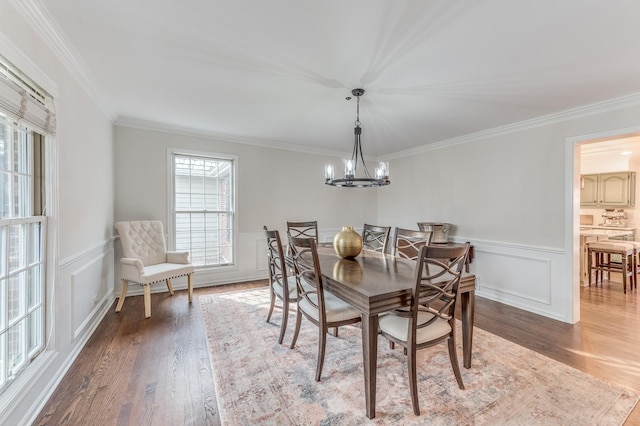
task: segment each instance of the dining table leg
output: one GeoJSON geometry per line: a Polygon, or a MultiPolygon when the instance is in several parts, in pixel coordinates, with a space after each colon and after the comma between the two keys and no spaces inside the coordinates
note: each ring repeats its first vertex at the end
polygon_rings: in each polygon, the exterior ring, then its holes
{"type": "Polygon", "coordinates": [[[474,290],[460,293],[461,301],[462,327],[463,362],[465,368],[471,368],[472,350],[473,326],[474,320],[474,299],[475,301],[474,290]]]}
{"type": "Polygon", "coordinates": [[[378,325],[378,315],[371,315],[362,313],[361,317],[362,321],[362,334],[363,356],[366,408],[366,416],[371,419],[375,418],[376,387],[377,363],[377,347],[378,325]]]}

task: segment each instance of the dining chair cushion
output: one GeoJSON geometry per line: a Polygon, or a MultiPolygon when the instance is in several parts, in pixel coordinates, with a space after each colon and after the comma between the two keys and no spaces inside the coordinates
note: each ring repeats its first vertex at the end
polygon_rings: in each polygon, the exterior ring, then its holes
{"type": "MultiPolygon", "coordinates": [[[[398,339],[406,342],[408,339],[409,319],[394,315],[387,315],[379,317],[379,329],[392,336],[398,339]]],[[[448,321],[439,317],[433,323],[426,327],[416,329],[416,344],[418,344],[436,339],[451,333],[451,328],[448,321]]],[[[422,324],[430,320],[435,315],[425,312],[418,312],[418,323],[422,324]]]]}
{"type": "MultiPolygon", "coordinates": [[[[294,301],[297,297],[296,281],[295,277],[291,277],[287,276],[288,287],[289,291],[289,298],[294,301]]],[[[284,295],[283,287],[275,280],[272,285],[275,292],[282,298],[284,295]]]]}
{"type": "MultiPolygon", "coordinates": [[[[326,322],[338,322],[361,316],[360,313],[355,307],[330,293],[325,292],[324,297],[326,313],[326,322]]],[[[298,308],[300,309],[317,321],[319,321],[319,315],[317,307],[311,304],[306,299],[302,298],[299,302],[298,308]]],[[[308,297],[315,303],[317,303],[317,295],[313,294],[308,297]]]]}

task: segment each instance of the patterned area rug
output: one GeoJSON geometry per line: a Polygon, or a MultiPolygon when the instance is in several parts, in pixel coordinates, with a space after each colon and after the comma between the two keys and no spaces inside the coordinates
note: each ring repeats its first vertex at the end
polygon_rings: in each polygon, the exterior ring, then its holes
{"type": "Polygon", "coordinates": [[[400,348],[390,350],[386,339],[379,337],[376,419],[366,419],[360,328],[351,326],[342,327],[338,338],[329,335],[322,381],[314,382],[317,354],[317,328],[304,319],[296,349],[288,349],[295,324],[295,311],[291,314],[284,345],[277,344],[281,312],[277,307],[269,324],[265,321],[269,304],[268,288],[246,291],[199,296],[206,332],[222,425],[359,425],[363,424],[499,425],[621,425],[638,400],[638,396],[477,328],[475,329],[472,369],[462,368],[461,347],[458,352],[466,390],[459,390],[451,368],[445,344],[419,351],[418,361],[420,416],[413,415],[407,376],[406,360],[400,348]]]}

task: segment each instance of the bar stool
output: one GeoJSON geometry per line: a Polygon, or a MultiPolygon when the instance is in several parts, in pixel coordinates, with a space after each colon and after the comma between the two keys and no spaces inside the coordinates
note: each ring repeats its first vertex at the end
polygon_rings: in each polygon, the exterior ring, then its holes
{"type": "Polygon", "coordinates": [[[636,268],[634,275],[634,279],[633,286],[634,284],[634,289],[637,289],[638,275],[639,272],[640,274],[640,242],[636,241],[622,241],[626,244],[630,244],[633,245],[635,249],[634,260],[634,264],[636,268]]]}
{"type": "Polygon", "coordinates": [[[595,270],[596,274],[596,282],[599,275],[601,282],[604,277],[603,273],[607,271],[609,278],[611,272],[620,272],[622,275],[624,293],[626,294],[627,284],[629,278],[629,289],[637,288],[636,280],[637,278],[637,254],[636,245],[621,241],[617,241],[607,240],[603,241],[591,242],[587,244],[589,263],[588,267],[589,281],[589,287],[592,283],[592,271],[595,270]],[[621,263],[611,261],[611,255],[621,255],[621,263]]]}
{"type": "Polygon", "coordinates": [[[606,242],[619,243],[630,244],[634,246],[635,250],[634,256],[634,260],[636,268],[634,276],[633,285],[636,290],[637,288],[638,275],[640,272],[640,241],[615,240],[604,239],[597,242],[606,242]]]}

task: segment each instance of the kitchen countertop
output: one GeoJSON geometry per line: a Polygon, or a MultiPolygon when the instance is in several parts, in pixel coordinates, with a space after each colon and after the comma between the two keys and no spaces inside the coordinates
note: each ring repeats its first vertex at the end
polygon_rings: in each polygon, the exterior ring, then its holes
{"type": "Polygon", "coordinates": [[[594,229],[611,230],[615,230],[632,231],[636,229],[636,227],[632,225],[622,226],[617,226],[597,225],[580,225],[581,230],[586,229],[594,229]]]}
{"type": "Polygon", "coordinates": [[[580,231],[580,236],[596,236],[617,237],[631,235],[634,228],[609,228],[605,229],[599,228],[598,229],[587,227],[581,226],[580,231]]]}

